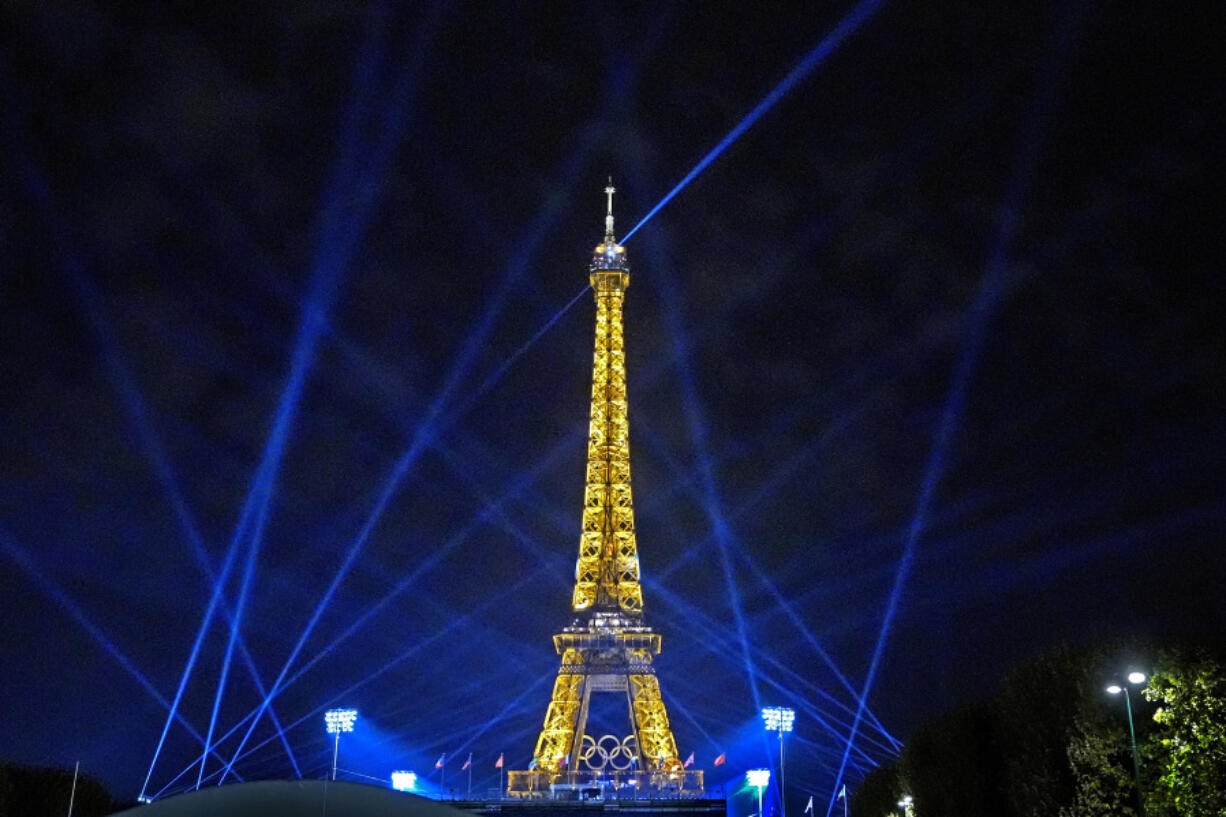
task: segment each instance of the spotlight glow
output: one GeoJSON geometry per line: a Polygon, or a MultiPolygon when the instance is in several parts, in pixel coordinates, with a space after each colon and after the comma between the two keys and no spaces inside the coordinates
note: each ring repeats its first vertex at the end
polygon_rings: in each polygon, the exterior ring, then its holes
{"type": "Polygon", "coordinates": [[[1118,685],[1113,684],[1105,688],[1107,693],[1114,695],[1118,695],[1124,690],[1118,685]]]}
{"type": "Polygon", "coordinates": [[[1127,677],[1129,682],[1133,684],[1139,684],[1145,682],[1146,676],[1140,672],[1132,672],[1127,677]]]}
{"type": "Polygon", "coordinates": [[[393,771],[391,775],[391,785],[394,790],[399,791],[414,791],[416,786],[417,776],[414,772],[408,771],[393,771]]]}

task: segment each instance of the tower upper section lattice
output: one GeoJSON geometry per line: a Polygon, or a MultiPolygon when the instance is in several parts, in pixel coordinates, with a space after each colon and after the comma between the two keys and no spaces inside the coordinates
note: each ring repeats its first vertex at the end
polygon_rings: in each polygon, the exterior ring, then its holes
{"type": "Polygon", "coordinates": [[[605,189],[609,204],[604,241],[595,248],[589,274],[597,306],[587,463],[582,524],[572,605],[575,611],[619,611],[635,615],[642,610],[643,601],[640,581],[632,498],[622,308],[630,273],[624,248],[616,242],[613,231],[612,200],[614,189],[611,185],[605,189]]]}

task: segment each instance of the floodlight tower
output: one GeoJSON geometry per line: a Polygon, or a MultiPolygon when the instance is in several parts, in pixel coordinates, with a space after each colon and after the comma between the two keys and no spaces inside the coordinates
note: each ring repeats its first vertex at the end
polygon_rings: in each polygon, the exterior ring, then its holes
{"type": "Polygon", "coordinates": [[[357,715],[357,711],[353,709],[333,709],[325,712],[325,721],[327,734],[335,734],[333,763],[332,767],[332,780],[336,780],[339,746],[339,740],[341,732],[352,732],[357,715]]]}
{"type": "Polygon", "coordinates": [[[769,785],[770,769],[751,769],[746,772],[746,777],[750,786],[757,789],[758,813],[757,817],[763,817],[762,810],[762,791],[769,785]]]}
{"type": "Polygon", "coordinates": [[[764,721],[766,730],[770,732],[776,732],[779,738],[780,756],[780,779],[779,784],[781,813],[781,817],[786,817],[786,811],[784,781],[784,733],[792,731],[796,712],[790,708],[773,706],[764,708],[761,713],[764,721]]]}

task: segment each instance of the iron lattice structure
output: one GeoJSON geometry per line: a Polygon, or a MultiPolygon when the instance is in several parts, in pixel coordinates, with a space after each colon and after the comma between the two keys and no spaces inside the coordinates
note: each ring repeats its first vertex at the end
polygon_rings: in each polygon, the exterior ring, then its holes
{"type": "Polygon", "coordinates": [[[599,785],[700,795],[703,789],[702,772],[683,768],[652,661],[661,652],[661,638],[642,622],[643,605],[632,501],[622,306],[630,278],[625,249],[614,240],[612,202],[614,188],[609,184],[605,240],[595,248],[589,279],[597,302],[589,438],[583,512],[572,609],[584,615],[553,637],[561,664],[529,771],[509,772],[507,794],[519,797],[545,796],[561,787],[599,785]],[[586,732],[592,693],[624,694],[627,700],[630,735],[593,737],[586,732]]]}

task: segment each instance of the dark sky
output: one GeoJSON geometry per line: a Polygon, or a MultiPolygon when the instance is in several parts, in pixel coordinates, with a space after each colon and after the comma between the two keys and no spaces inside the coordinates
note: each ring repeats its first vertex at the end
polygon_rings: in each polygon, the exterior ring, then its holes
{"type": "MultiPolygon", "coordinates": [[[[719,780],[772,760],[755,716],[760,702],[799,710],[786,768],[791,808],[831,794],[857,706],[852,691],[871,686],[846,775],[852,784],[927,718],[990,692],[1010,666],[1056,645],[1120,637],[1222,637],[1226,505],[1220,221],[1211,216],[1223,182],[1222,4],[1174,13],[1155,4],[916,2],[765,4],[87,3],[9,2],[0,13],[3,184],[0,197],[0,758],[83,767],[128,797],[141,791],[219,572],[231,554],[222,597],[152,774],[149,793],[186,787],[212,716],[235,607],[243,611],[216,722],[216,741],[253,709],[290,660],[273,707],[286,741],[263,715],[233,769],[245,778],[322,774],[331,759],[320,710],[341,703],[361,710],[358,731],[342,744],[342,766],[375,777],[473,751],[479,788],[495,785],[493,758],[526,767],[557,664],[549,636],[567,621],[580,518],[593,322],[586,263],[602,234],[605,176],[615,177],[618,235],[624,235],[796,68],[775,103],[625,243],[633,272],[626,308],[632,459],[647,618],[666,645],[657,665],[679,743],[719,780]]],[[[217,748],[227,760],[237,751],[246,724],[217,748]]]]}

